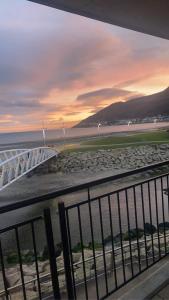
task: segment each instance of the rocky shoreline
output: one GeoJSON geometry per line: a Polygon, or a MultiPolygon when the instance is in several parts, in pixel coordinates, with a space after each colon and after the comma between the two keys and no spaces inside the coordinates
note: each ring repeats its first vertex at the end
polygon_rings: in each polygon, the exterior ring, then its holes
{"type": "Polygon", "coordinates": [[[109,170],[128,170],[138,168],[140,167],[169,159],[169,144],[159,144],[155,145],[143,145],[135,147],[130,147],[118,149],[108,149],[92,151],[72,152],[61,152],[56,160],[51,161],[49,168],[49,172],[59,172],[64,174],[73,173],[88,172],[92,173],[95,172],[99,172],[109,170]]]}

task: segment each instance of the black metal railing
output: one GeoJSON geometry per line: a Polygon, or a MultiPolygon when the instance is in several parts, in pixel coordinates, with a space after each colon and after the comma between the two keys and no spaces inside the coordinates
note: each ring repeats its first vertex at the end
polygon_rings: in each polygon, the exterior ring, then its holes
{"type": "Polygon", "coordinates": [[[45,195],[4,206],[0,208],[1,220],[7,221],[8,226],[1,226],[0,235],[0,299],[51,299],[96,299],[104,299],[167,255],[169,250],[169,195],[168,191],[169,185],[169,173],[168,169],[169,161],[168,161],[109,177],[61,190],[45,195]],[[37,209],[34,217],[28,218],[25,209],[34,207],[39,203],[44,205],[37,209]],[[19,210],[24,220],[19,222],[10,221],[10,216],[19,210]],[[59,241],[62,250],[58,255],[56,245],[59,241]],[[74,201],[65,200],[70,194],[74,194],[74,201]],[[46,245],[45,251],[41,256],[42,245],[46,245]],[[29,251],[26,247],[26,242],[29,246],[29,251]],[[53,205],[58,202],[58,212],[56,205],[53,205]],[[118,181],[118,186],[114,183],[118,181]],[[130,180],[130,184],[126,184],[130,180]]]}
{"type": "MultiPolygon", "coordinates": [[[[72,285],[74,289],[74,298],[78,300],[78,294],[77,287],[80,281],[84,283],[84,299],[104,299],[109,295],[138,275],[168,254],[169,248],[168,242],[169,240],[169,233],[168,212],[168,195],[164,196],[164,190],[168,190],[168,173],[121,189],[92,198],[88,189],[88,199],[79,203],[64,207],[67,226],[67,237],[69,241],[70,248],[69,252],[73,253],[72,241],[74,234],[74,226],[69,223],[74,224],[75,220],[79,229],[79,251],[81,251],[81,258],[83,266],[83,275],[76,278],[73,275],[72,285]],[[89,249],[89,243],[91,246],[91,253],[86,254],[91,256],[92,268],[85,259],[85,249],[89,249]],[[91,289],[88,283],[92,277],[95,287],[95,291],[90,295],[91,289]],[[87,272],[89,268],[92,275],[87,272]],[[99,263],[97,259],[99,256],[99,263]]],[[[73,263],[72,254],[71,257],[71,266],[72,274],[76,274],[77,271],[73,263]]]]}
{"type": "MultiPolygon", "coordinates": [[[[58,281],[57,270],[53,238],[53,234],[51,222],[50,210],[46,209],[44,212],[44,216],[41,216],[1,229],[0,232],[1,239],[0,244],[0,253],[1,267],[2,277],[4,288],[1,289],[0,293],[0,297],[7,299],[12,299],[12,295],[16,300],[16,296],[19,299],[28,299],[27,294],[27,287],[35,292],[34,295],[36,299],[43,299],[42,294],[45,295],[42,291],[41,284],[47,282],[52,282],[52,291],[56,299],[60,299],[59,285],[58,281]],[[50,273],[45,273],[47,274],[41,276],[39,270],[39,262],[37,248],[35,228],[35,224],[40,221],[43,222],[46,229],[46,239],[48,250],[47,260],[48,259],[50,263],[50,273]],[[22,246],[20,240],[20,234],[19,229],[28,226],[29,230],[32,240],[32,248],[33,252],[26,265],[23,260],[23,255],[22,246]],[[12,232],[14,233],[14,239],[16,243],[16,249],[13,253],[14,262],[7,262],[6,256],[3,249],[3,234],[7,233],[12,232]],[[12,263],[12,267],[16,269],[14,275],[19,275],[20,278],[19,283],[13,283],[13,286],[10,286],[10,274],[7,276],[9,272],[12,263]],[[35,277],[29,279],[29,266],[33,267],[33,271],[31,267],[30,272],[35,277]],[[27,273],[24,269],[25,265],[28,270],[27,273]]],[[[7,257],[9,260],[10,256],[7,257]]]]}

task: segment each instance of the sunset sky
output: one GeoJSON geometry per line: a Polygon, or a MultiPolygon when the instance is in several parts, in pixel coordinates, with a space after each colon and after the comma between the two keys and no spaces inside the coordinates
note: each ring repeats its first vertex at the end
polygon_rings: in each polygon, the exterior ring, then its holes
{"type": "Polygon", "coordinates": [[[47,128],[69,127],[89,116],[110,103],[121,100],[126,100],[144,94],[151,94],[164,89],[169,86],[169,41],[106,24],[29,2],[25,0],[6,0],[0,2],[0,132],[20,131],[41,129],[43,120],[47,128]]]}

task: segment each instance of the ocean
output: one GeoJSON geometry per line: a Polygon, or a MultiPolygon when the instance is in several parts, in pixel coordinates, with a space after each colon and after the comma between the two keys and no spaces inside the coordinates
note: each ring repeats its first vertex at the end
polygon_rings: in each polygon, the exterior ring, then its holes
{"type": "MultiPolygon", "coordinates": [[[[159,123],[147,123],[141,124],[123,125],[105,126],[101,126],[99,130],[97,127],[87,128],[69,128],[65,130],[61,129],[45,130],[46,137],[46,144],[52,145],[53,144],[61,144],[90,136],[96,136],[110,134],[122,133],[147,130],[156,129],[164,127],[169,126],[169,122],[163,122],[159,123]]],[[[21,132],[5,133],[0,133],[0,150],[19,148],[31,148],[36,147],[43,146],[44,142],[43,141],[43,134],[42,129],[38,131],[21,132]]]]}

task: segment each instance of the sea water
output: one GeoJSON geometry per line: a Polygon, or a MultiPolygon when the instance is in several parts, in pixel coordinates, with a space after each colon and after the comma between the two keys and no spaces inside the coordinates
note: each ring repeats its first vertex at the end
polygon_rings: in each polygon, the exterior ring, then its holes
{"type": "MultiPolygon", "coordinates": [[[[97,136],[107,134],[125,133],[129,132],[147,130],[162,128],[162,127],[169,126],[169,122],[163,122],[159,123],[155,123],[133,124],[129,126],[127,125],[119,125],[107,126],[84,128],[65,128],[45,130],[46,140],[46,144],[55,143],[62,143],[68,140],[90,136],[97,136]]],[[[0,150],[5,149],[21,147],[34,147],[43,145],[43,130],[38,131],[20,132],[4,133],[0,133],[0,150]]]]}

